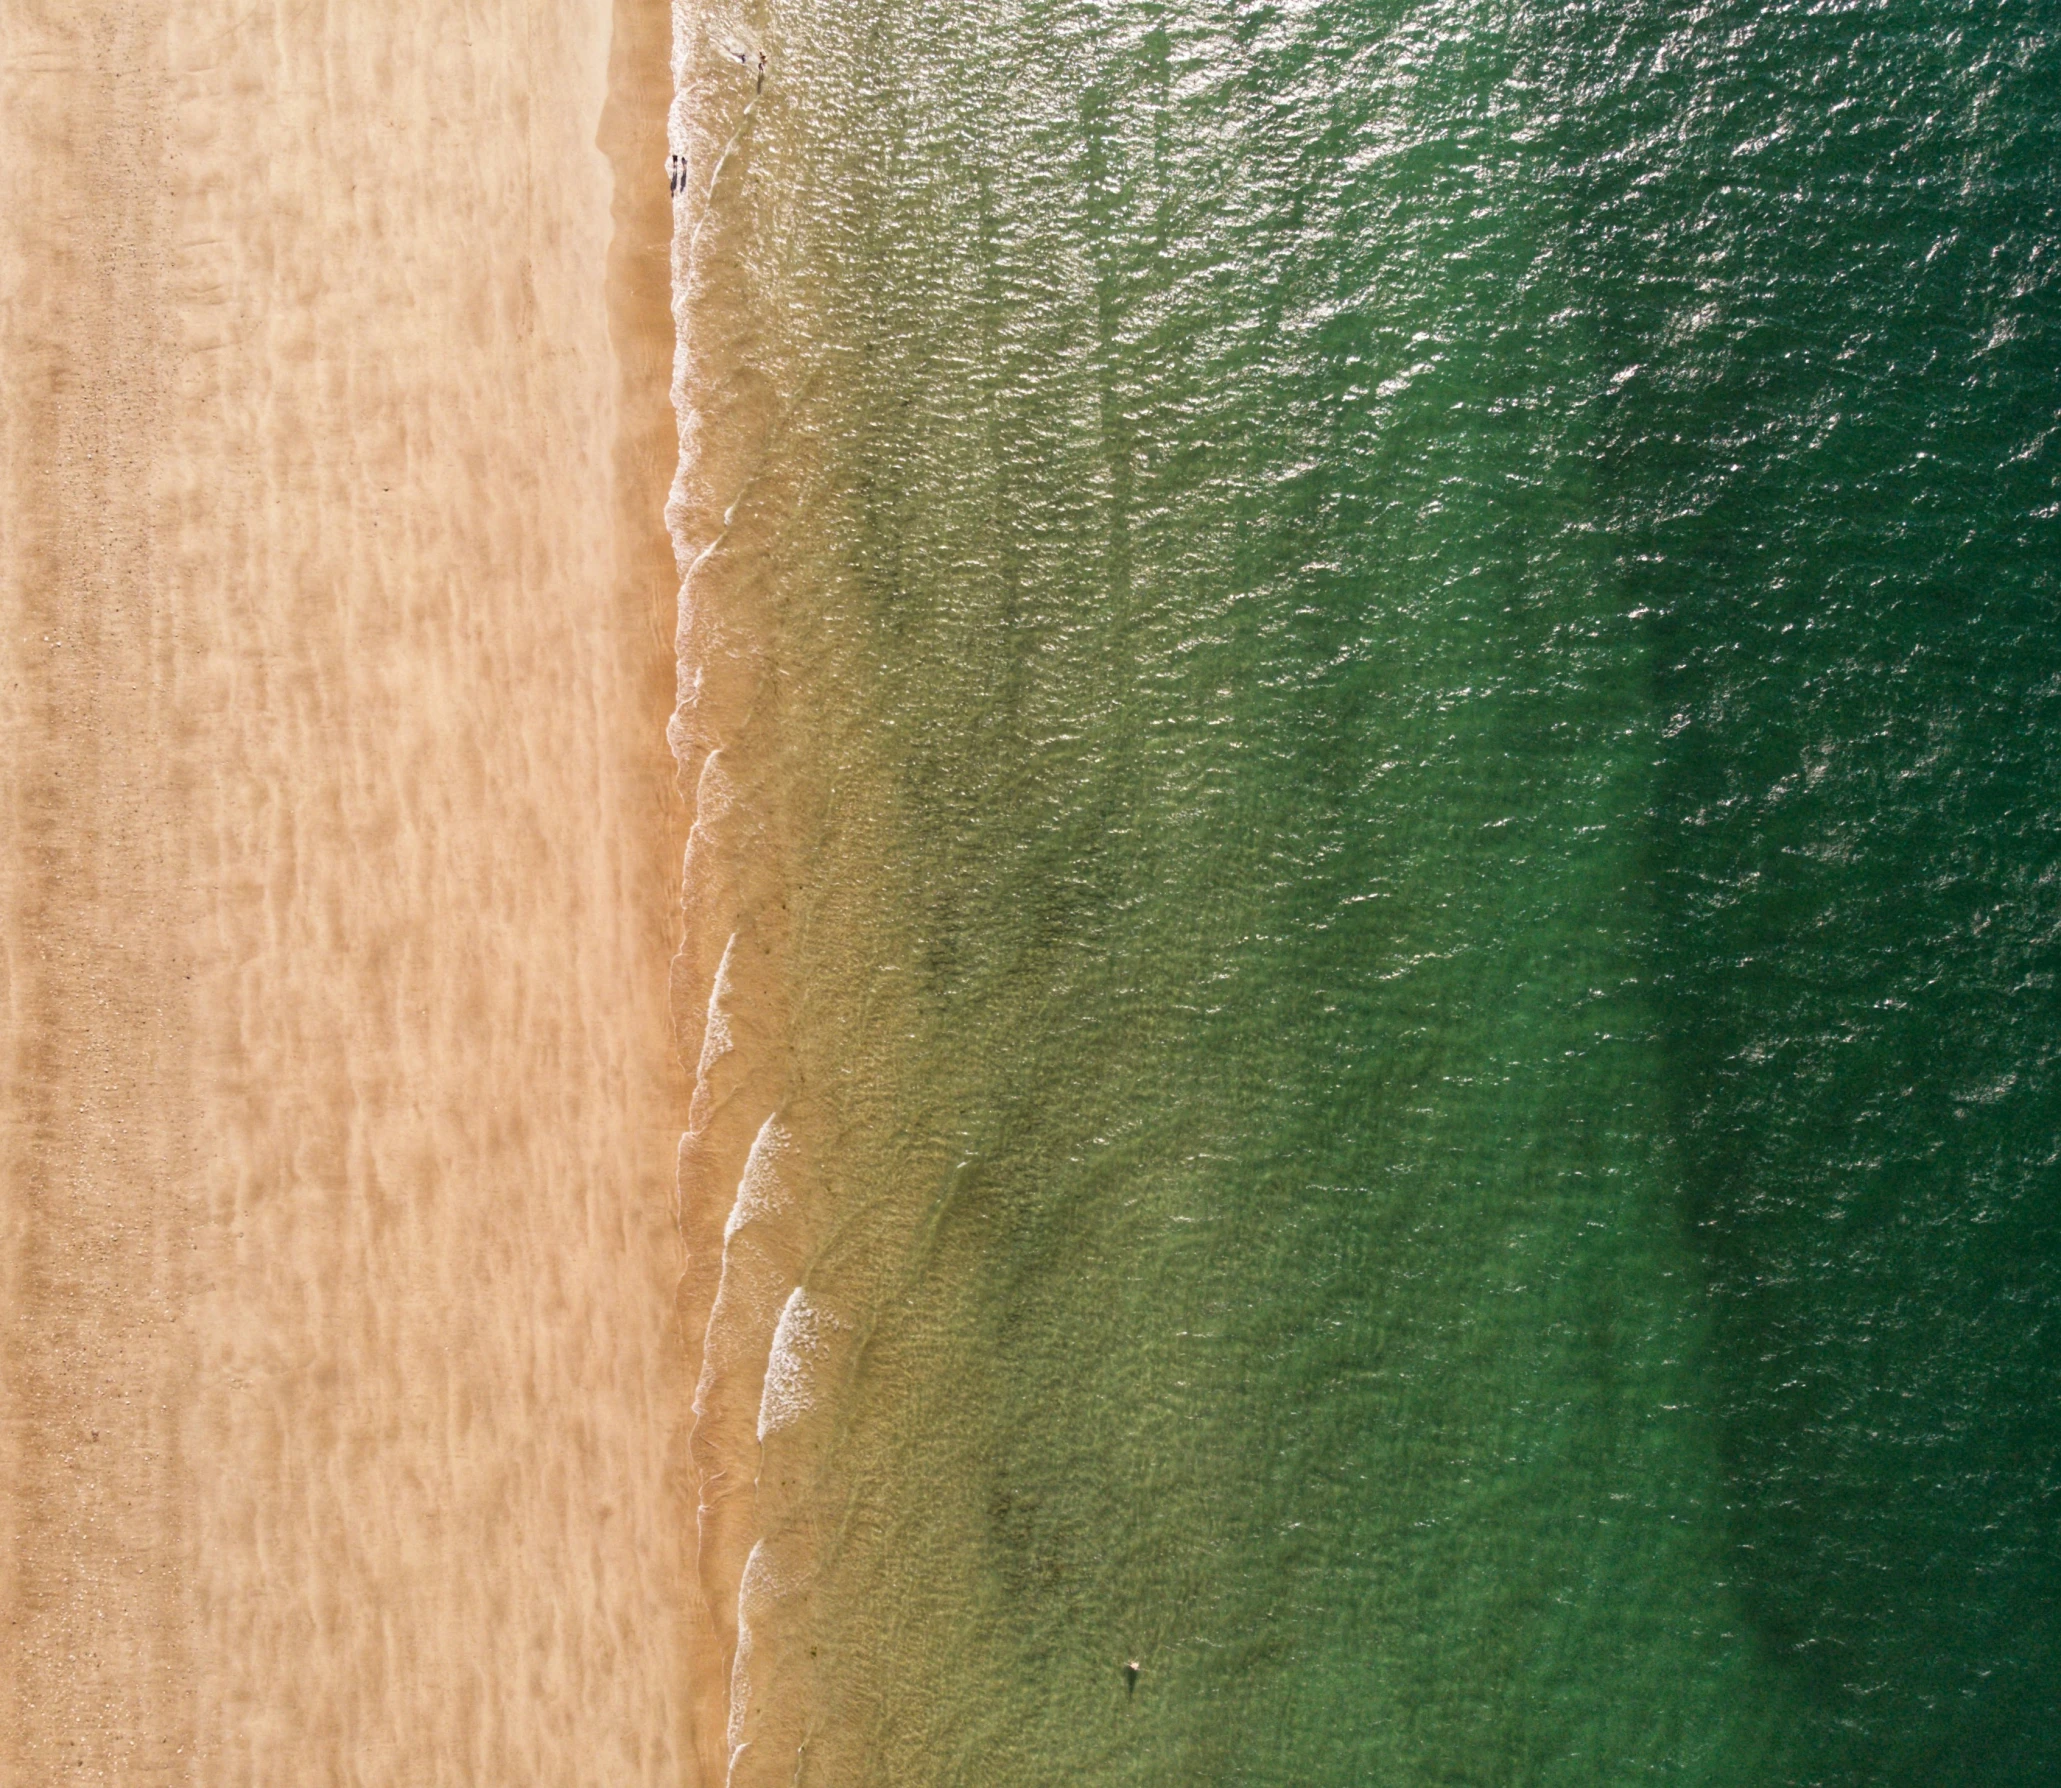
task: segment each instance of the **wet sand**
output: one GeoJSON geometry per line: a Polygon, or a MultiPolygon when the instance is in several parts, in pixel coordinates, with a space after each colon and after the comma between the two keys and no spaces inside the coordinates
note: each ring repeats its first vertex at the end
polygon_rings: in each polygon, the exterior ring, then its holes
{"type": "Polygon", "coordinates": [[[697,1779],[690,1711],[698,1622],[684,1423],[699,1343],[679,1323],[672,1174],[690,1093],[668,1027],[683,812],[663,734],[672,699],[674,570],[660,515],[675,441],[666,396],[665,12],[647,1],[349,8],[287,0],[9,0],[0,124],[0,663],[5,1231],[0,1238],[0,1769],[11,1783],[672,1783],[697,1779]]]}

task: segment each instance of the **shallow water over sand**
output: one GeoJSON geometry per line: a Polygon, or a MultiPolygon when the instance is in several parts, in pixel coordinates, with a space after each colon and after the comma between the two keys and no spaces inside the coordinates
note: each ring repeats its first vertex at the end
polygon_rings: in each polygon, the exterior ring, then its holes
{"type": "Polygon", "coordinates": [[[701,433],[674,516],[690,555],[678,740],[691,772],[721,747],[720,823],[781,870],[725,894],[684,974],[697,1013],[728,940],[758,938],[768,1034],[709,1160],[706,1260],[769,1113],[793,1136],[793,1227],[765,1266],[717,1472],[743,1476],[721,1588],[757,1553],[731,1729],[739,1781],[2034,1783],[2051,1772],[2057,1678],[2042,1500],[2054,1457],[2051,994],[2055,503],[2053,14],[1601,6],[927,7],[798,0],[681,32],[687,399],[701,433]],[[764,1358],[795,1284],[825,1316],[774,1375],[803,1413],[764,1428],[764,1358]]]}

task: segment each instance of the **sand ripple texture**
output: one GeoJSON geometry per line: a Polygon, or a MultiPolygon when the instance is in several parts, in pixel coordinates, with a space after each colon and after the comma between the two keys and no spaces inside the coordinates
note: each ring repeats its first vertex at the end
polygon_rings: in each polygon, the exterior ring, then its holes
{"type": "Polygon", "coordinates": [[[687,1118],[665,1007],[681,824],[663,730],[671,699],[664,110],[664,6],[6,0],[0,127],[0,305],[4,305],[4,712],[5,1328],[0,1470],[0,1778],[9,1783],[637,1784],[693,1780],[681,1661],[692,1510],[672,1488],[695,1363],[675,1320],[674,1146],[687,1118]]]}

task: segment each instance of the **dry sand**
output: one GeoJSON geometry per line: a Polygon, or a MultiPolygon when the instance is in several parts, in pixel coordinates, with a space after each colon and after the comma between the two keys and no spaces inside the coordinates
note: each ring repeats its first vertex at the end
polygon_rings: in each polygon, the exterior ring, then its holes
{"type": "Polygon", "coordinates": [[[0,1768],[7,1783],[542,1784],[693,1782],[696,1610],[683,1414],[697,1364],[674,1316],[673,1151],[688,1110],[665,1004],[682,821],[666,749],[674,576],[659,511],[668,477],[664,0],[0,0],[0,629],[5,1230],[0,1239],[0,1768]]]}

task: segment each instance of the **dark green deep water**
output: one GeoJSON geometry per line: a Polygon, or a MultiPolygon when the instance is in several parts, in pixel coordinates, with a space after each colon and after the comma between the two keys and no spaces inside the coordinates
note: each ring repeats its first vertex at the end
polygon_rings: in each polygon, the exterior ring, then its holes
{"type": "Polygon", "coordinates": [[[733,167],[795,494],[769,604],[794,786],[815,782],[793,913],[799,1096],[826,1135],[831,1227],[809,1278],[855,1337],[810,1465],[816,1571],[780,1644],[816,1722],[805,1752],[749,1760],[768,1780],[900,1784],[2049,1784],[2061,1780],[2061,94],[2061,5],[1314,0],[1298,5],[783,0],[751,20],[773,71],[733,167]]]}

